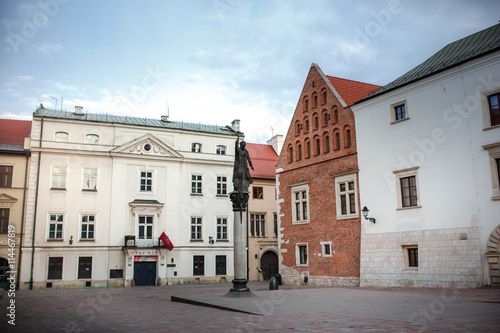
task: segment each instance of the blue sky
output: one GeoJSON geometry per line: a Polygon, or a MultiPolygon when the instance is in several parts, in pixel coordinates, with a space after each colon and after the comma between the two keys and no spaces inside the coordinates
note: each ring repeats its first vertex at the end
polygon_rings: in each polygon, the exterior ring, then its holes
{"type": "Polygon", "coordinates": [[[326,74],[381,85],[388,83],[422,62],[447,44],[498,23],[500,10],[500,1],[490,0],[387,0],[383,1],[297,0],[184,0],[105,1],[87,0],[0,0],[0,118],[31,119],[33,112],[40,103],[49,108],[73,110],[75,105],[82,105],[86,112],[158,118],[167,112],[167,100],[172,120],[225,125],[238,118],[249,142],[263,143],[274,134],[286,134],[293,113],[311,63],[317,63],[326,74]]]}

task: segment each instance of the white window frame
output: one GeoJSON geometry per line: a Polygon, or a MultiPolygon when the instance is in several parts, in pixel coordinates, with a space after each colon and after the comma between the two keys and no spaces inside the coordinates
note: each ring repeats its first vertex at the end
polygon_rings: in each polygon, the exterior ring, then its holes
{"type": "Polygon", "coordinates": [[[215,218],[216,230],[216,241],[223,242],[229,241],[229,222],[228,224],[229,219],[228,217],[220,216],[215,218]],[[225,233],[226,238],[219,238],[219,228],[221,231],[223,235],[225,233]],[[219,224],[219,219],[223,223],[219,224]]]}
{"type": "MultiPolygon", "coordinates": [[[[156,176],[156,170],[154,169],[141,168],[137,170],[138,181],[138,187],[137,189],[138,193],[143,194],[155,194],[156,188],[155,184],[156,176]],[[142,177],[142,173],[145,172],[147,177],[147,173],[151,173],[151,190],[143,190],[141,189],[142,177]]],[[[147,180],[148,177],[144,178],[147,180]]]]}
{"type": "Polygon", "coordinates": [[[98,170],[98,168],[90,167],[83,167],[82,174],[83,179],[82,182],[82,190],[85,191],[97,191],[98,170]],[[95,175],[93,174],[86,174],[86,170],[95,170],[95,175]],[[93,187],[88,185],[94,185],[94,189],[93,187]],[[94,182],[90,182],[93,180],[94,178],[94,182]]]}
{"type": "Polygon", "coordinates": [[[64,227],[65,217],[65,213],[54,212],[50,212],[49,214],[48,212],[47,235],[47,240],[50,241],[64,241],[64,232],[65,228],[64,227]],[[50,237],[51,230],[51,224],[55,224],[56,226],[54,232],[54,237],[50,237]],[[59,239],[57,236],[57,225],[61,225],[61,236],[59,239]],[[52,215],[56,217],[56,220],[51,220],[52,215]],[[59,215],[60,216],[62,217],[62,221],[58,221],[58,220],[59,215]],[[54,223],[51,222],[54,221],[54,223]]]}
{"type": "Polygon", "coordinates": [[[419,167],[413,167],[411,168],[394,171],[393,172],[395,175],[397,199],[397,210],[404,210],[411,209],[422,208],[421,203],[421,192],[419,186],[418,175],[418,171],[419,167]],[[411,177],[415,176],[416,187],[417,195],[417,205],[413,206],[403,207],[401,180],[403,178],[411,177]]]}
{"type": "Polygon", "coordinates": [[[309,188],[308,184],[301,184],[297,185],[291,186],[291,192],[292,214],[292,224],[305,224],[310,223],[310,203],[309,199],[310,197],[309,192],[309,188]],[[301,219],[297,219],[297,209],[296,204],[299,203],[300,207],[301,219]],[[307,208],[305,219],[304,216],[304,212],[303,205],[305,201],[307,208]],[[306,194],[306,199],[303,198],[303,192],[307,193],[306,194]],[[299,199],[296,199],[296,193],[299,193],[299,199]]]}
{"type": "Polygon", "coordinates": [[[95,241],[96,227],[96,214],[90,213],[88,214],[80,214],[80,225],[79,240],[82,241],[95,241]],[[88,237],[89,229],[88,231],[88,226],[89,226],[92,225],[93,227],[93,236],[92,238],[88,237]],[[86,231],[87,237],[85,238],[82,237],[83,229],[83,225],[87,225],[87,229],[86,231]],[[89,219],[86,221],[84,221],[85,216],[86,217],[93,217],[93,221],[89,221],[91,220],[89,219]]]}
{"type": "Polygon", "coordinates": [[[202,153],[202,145],[203,144],[199,143],[194,142],[196,143],[191,143],[191,149],[190,151],[194,153],[202,153]]]}
{"type": "Polygon", "coordinates": [[[337,220],[344,219],[348,219],[355,218],[359,217],[358,197],[357,178],[357,173],[340,176],[335,178],[336,205],[337,220]],[[341,196],[346,195],[346,202],[347,214],[342,214],[341,196]],[[350,194],[354,194],[354,201],[355,212],[350,211],[350,194]],[[349,189],[349,185],[350,181],[354,183],[354,189],[352,190],[349,189]],[[346,190],[341,192],[341,187],[342,183],[346,185],[346,190]]]}
{"type": "Polygon", "coordinates": [[[500,128],[500,124],[494,125],[492,126],[491,122],[491,118],[489,104],[489,99],[488,97],[495,94],[500,92],[500,87],[498,87],[482,92],[481,93],[481,105],[483,116],[483,122],[484,130],[488,130],[498,128],[500,128]]]}
{"type": "Polygon", "coordinates": [[[266,219],[267,221],[266,213],[258,212],[253,212],[251,213],[250,214],[250,236],[253,237],[266,237],[266,219]],[[252,230],[253,228],[253,232],[252,234],[252,230]],[[258,233],[257,231],[258,228],[258,233]]]}
{"type": "Polygon", "coordinates": [[[190,186],[191,189],[189,194],[197,196],[196,195],[200,196],[203,195],[203,174],[193,173],[192,175],[191,173],[190,186]],[[198,194],[198,187],[201,190],[198,194]],[[197,184],[194,188],[193,185],[195,183],[197,184]],[[193,190],[193,189],[196,189],[194,193],[193,190]],[[193,177],[196,177],[196,179],[193,179],[193,177]],[[197,178],[200,177],[199,179],[197,178]]]}
{"type": "MultiPolygon", "coordinates": [[[[190,225],[189,232],[189,237],[190,241],[194,242],[198,242],[203,241],[204,228],[203,217],[201,216],[190,216],[190,222],[189,227],[190,225]],[[199,228],[200,237],[192,238],[193,231],[193,227],[199,228]],[[193,223],[193,219],[196,219],[196,223],[193,223]]],[[[196,230],[195,233],[198,233],[198,230],[196,230]]]]}
{"type": "Polygon", "coordinates": [[[52,165],[51,168],[51,177],[50,181],[51,189],[66,189],[68,168],[67,166],[56,165],[52,165]],[[62,168],[64,169],[64,173],[60,172],[56,172],[56,168],[62,168]],[[54,182],[56,178],[60,180],[55,184],[59,186],[54,186],[54,182]],[[61,184],[62,176],[63,175],[64,175],[63,184],[61,184]]]}
{"type": "Polygon", "coordinates": [[[491,199],[495,201],[500,200],[500,183],[498,166],[495,159],[500,159],[500,142],[492,144],[483,146],[483,147],[488,153],[490,167],[492,186],[492,195],[491,199]]]}
{"type": "Polygon", "coordinates": [[[85,143],[88,144],[95,144],[95,145],[99,144],[99,135],[95,134],[86,134],[85,139],[85,143]]]}
{"type": "Polygon", "coordinates": [[[309,257],[310,259],[308,248],[308,243],[296,243],[295,247],[296,261],[296,266],[305,267],[309,266],[309,257]],[[306,263],[301,263],[301,259],[300,248],[301,246],[305,246],[306,248],[306,263]]]}
{"type": "Polygon", "coordinates": [[[390,105],[391,119],[391,124],[394,124],[402,122],[410,119],[410,117],[407,100],[403,100],[396,103],[394,103],[390,105]],[[396,107],[401,106],[399,105],[404,105],[405,111],[405,118],[398,120],[396,120],[396,107]]]}
{"type": "Polygon", "coordinates": [[[217,145],[216,148],[216,154],[219,155],[227,155],[227,147],[224,145],[217,145]]]}
{"type": "Polygon", "coordinates": [[[64,131],[58,131],[54,133],[54,141],[57,142],[69,142],[69,133],[64,131]]]}
{"type": "Polygon", "coordinates": [[[320,242],[320,244],[322,248],[322,256],[325,257],[332,257],[332,255],[334,252],[332,248],[332,241],[326,241],[324,242],[320,242]],[[326,248],[327,244],[329,246],[330,252],[328,255],[326,252],[326,248]]]}
{"type": "Polygon", "coordinates": [[[228,185],[227,179],[229,178],[225,175],[217,175],[216,178],[216,195],[218,196],[222,196],[226,197],[228,192],[227,191],[228,185]],[[221,178],[221,180],[218,179],[221,178]]]}
{"type": "Polygon", "coordinates": [[[154,215],[146,215],[148,214],[140,215],[138,213],[137,218],[137,240],[145,242],[147,242],[151,240],[150,242],[154,243],[155,237],[154,227],[155,225],[155,219],[154,215]],[[142,225],[144,228],[144,233],[143,238],[141,238],[140,233],[140,229],[142,225]],[[151,238],[148,238],[147,233],[149,226],[151,229],[151,238]],[[144,218],[144,223],[140,223],[141,217],[144,218]],[[151,223],[148,222],[148,221],[150,217],[151,223]]]}

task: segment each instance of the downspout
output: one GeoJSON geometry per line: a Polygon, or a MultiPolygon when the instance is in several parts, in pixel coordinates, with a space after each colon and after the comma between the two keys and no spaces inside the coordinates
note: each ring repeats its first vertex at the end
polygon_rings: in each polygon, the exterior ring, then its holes
{"type": "MultiPolygon", "coordinates": [[[[33,225],[32,242],[31,246],[32,250],[31,262],[30,285],[30,290],[34,289],[33,288],[33,276],[34,266],[35,244],[35,234],[36,228],[37,208],[38,200],[39,182],[41,155],[41,149],[38,154],[37,176],[35,193],[34,214],[33,225]]],[[[39,148],[43,147],[42,146],[43,134],[43,123],[44,119],[42,115],[41,124],[39,144],[39,148]]]]}
{"type": "Polygon", "coordinates": [[[23,196],[23,205],[21,223],[20,243],[19,250],[19,255],[18,272],[16,280],[16,289],[19,290],[19,282],[21,273],[22,261],[22,252],[24,231],[24,221],[25,217],[26,201],[27,186],[28,168],[28,162],[30,154],[30,150],[26,154],[25,175],[24,181],[23,196]]]}

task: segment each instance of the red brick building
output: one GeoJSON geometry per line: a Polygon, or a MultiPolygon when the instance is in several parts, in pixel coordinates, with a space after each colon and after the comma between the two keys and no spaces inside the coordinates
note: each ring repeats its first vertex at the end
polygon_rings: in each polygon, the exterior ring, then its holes
{"type": "Polygon", "coordinates": [[[354,116],[349,105],[379,89],[379,86],[324,75],[318,65],[312,64],[290,125],[277,166],[278,212],[281,231],[279,236],[280,250],[280,272],[285,283],[306,283],[318,285],[337,285],[358,286],[360,273],[360,240],[361,236],[356,138],[354,116]]]}

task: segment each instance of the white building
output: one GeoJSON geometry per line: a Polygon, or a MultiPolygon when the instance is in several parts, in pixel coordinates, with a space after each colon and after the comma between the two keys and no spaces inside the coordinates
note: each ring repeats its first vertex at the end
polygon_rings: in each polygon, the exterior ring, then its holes
{"type": "MultiPolygon", "coordinates": [[[[227,194],[231,192],[235,137],[227,127],[169,121],[167,116],[159,120],[83,113],[81,107],[76,107],[75,112],[49,110],[41,107],[34,113],[32,131],[32,153],[22,266],[20,289],[52,287],[162,285],[173,283],[217,282],[233,279],[232,207],[227,194]],[[159,238],[164,231],[175,247],[170,252],[159,238]]],[[[239,121],[235,121],[232,126],[239,127],[239,121]]]]}
{"type": "Polygon", "coordinates": [[[361,205],[369,208],[369,216],[376,219],[375,223],[364,219],[361,250],[361,286],[474,287],[500,283],[498,260],[499,255],[500,221],[499,161],[500,157],[500,117],[498,103],[500,88],[500,24],[489,28],[450,44],[409,72],[352,106],[356,121],[361,205]]]}

